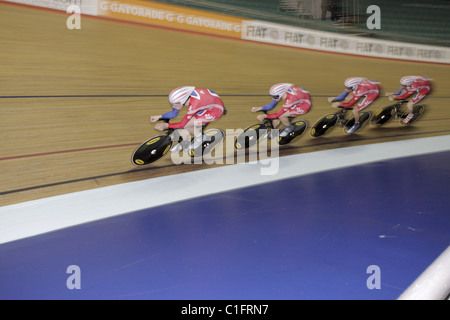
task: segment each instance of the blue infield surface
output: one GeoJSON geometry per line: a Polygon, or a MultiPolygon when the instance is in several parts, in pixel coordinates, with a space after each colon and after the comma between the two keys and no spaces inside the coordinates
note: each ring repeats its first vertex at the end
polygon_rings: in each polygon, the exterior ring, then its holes
{"type": "Polygon", "coordinates": [[[0,299],[214,299],[252,300],[261,299],[395,299],[450,245],[450,217],[449,210],[450,170],[449,165],[450,151],[381,161],[286,179],[185,200],[82,224],[22,239],[0,244],[0,299]],[[67,266],[78,265],[80,289],[68,289],[67,266]],[[372,278],[371,266],[378,268],[377,279],[372,278]],[[379,281],[379,288],[369,288],[374,281],[379,281]]]}

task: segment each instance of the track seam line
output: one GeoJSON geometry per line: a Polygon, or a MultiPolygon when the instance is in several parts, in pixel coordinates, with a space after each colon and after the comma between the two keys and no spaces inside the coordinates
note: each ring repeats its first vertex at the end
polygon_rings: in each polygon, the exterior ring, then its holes
{"type": "MultiPolygon", "coordinates": [[[[97,179],[139,172],[157,169],[179,166],[175,164],[170,164],[163,166],[159,167],[155,167],[151,166],[140,169],[131,170],[120,172],[116,172],[108,174],[101,175],[63,181],[46,184],[42,185],[32,186],[24,188],[16,189],[0,192],[0,196],[4,195],[33,190],[45,188],[55,186],[97,179]]],[[[394,137],[402,137],[415,136],[427,134],[440,133],[450,132],[450,130],[442,130],[444,131],[429,132],[408,134],[400,135],[379,137],[375,137],[363,139],[355,139],[344,141],[339,141],[340,143],[344,143],[358,141],[371,141],[379,139],[394,137]]],[[[334,141],[330,141],[318,144],[314,144],[302,146],[290,146],[282,149],[289,150],[298,149],[298,150],[310,147],[320,146],[324,146],[337,143],[338,142],[334,141]]],[[[414,140],[414,137],[410,138],[414,140]]],[[[202,165],[204,164],[202,161],[202,165]]]]}

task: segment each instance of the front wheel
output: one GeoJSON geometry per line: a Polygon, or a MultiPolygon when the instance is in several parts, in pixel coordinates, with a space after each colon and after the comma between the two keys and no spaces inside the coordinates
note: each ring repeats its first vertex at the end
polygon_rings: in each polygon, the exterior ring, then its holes
{"type": "Polygon", "coordinates": [[[278,144],[280,145],[284,145],[290,143],[300,137],[306,131],[307,127],[307,122],[303,120],[299,120],[291,123],[294,127],[292,131],[287,135],[283,137],[280,136],[279,139],[278,144]]]}
{"type": "Polygon", "coordinates": [[[264,134],[265,133],[267,133],[267,125],[263,123],[259,123],[251,126],[244,130],[236,139],[234,144],[236,149],[239,150],[246,149],[251,147],[255,145],[258,141],[264,134]]]}
{"type": "MultiPolygon", "coordinates": [[[[369,111],[363,111],[359,113],[359,119],[360,127],[356,130],[353,133],[360,130],[368,123],[371,116],[371,112],[369,111]]],[[[348,132],[346,131],[351,128],[355,123],[355,118],[353,117],[345,123],[344,128],[344,132],[348,132]]]]}
{"type": "Polygon", "coordinates": [[[414,116],[410,119],[408,123],[404,123],[402,119],[406,118],[409,112],[407,109],[403,114],[402,114],[400,122],[402,125],[409,125],[416,121],[421,117],[425,110],[425,107],[422,105],[417,105],[413,106],[413,114],[414,116]]]}
{"type": "Polygon", "coordinates": [[[370,124],[375,127],[377,126],[381,126],[385,124],[393,118],[396,114],[398,105],[393,105],[382,108],[375,113],[370,121],[370,124]]]}

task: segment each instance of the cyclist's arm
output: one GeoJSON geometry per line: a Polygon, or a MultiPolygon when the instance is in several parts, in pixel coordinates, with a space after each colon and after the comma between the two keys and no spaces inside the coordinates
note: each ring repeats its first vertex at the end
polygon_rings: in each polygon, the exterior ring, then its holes
{"type": "Polygon", "coordinates": [[[333,99],[332,102],[338,102],[344,100],[350,92],[351,91],[345,90],[341,93],[341,94],[333,99]]]}
{"type": "Polygon", "coordinates": [[[171,129],[180,129],[185,127],[188,122],[192,117],[192,115],[186,114],[180,122],[176,123],[169,123],[168,128],[171,129]]]}
{"type": "Polygon", "coordinates": [[[394,95],[396,100],[402,100],[407,98],[413,94],[414,92],[407,89],[399,88],[401,89],[397,90],[398,91],[392,94],[394,95]]]}
{"type": "Polygon", "coordinates": [[[341,107],[345,107],[347,108],[352,106],[355,102],[359,100],[360,97],[353,95],[351,99],[347,102],[343,103],[340,104],[341,107]]]}
{"type": "Polygon", "coordinates": [[[272,109],[276,106],[277,102],[276,100],[272,100],[269,104],[266,105],[261,107],[261,111],[268,111],[272,109]]]}
{"type": "Polygon", "coordinates": [[[403,92],[404,88],[402,87],[401,87],[395,92],[391,94],[397,96],[399,95],[403,92]]]}
{"type": "Polygon", "coordinates": [[[268,114],[266,118],[269,119],[277,119],[283,114],[287,111],[289,111],[285,109],[287,108],[282,108],[276,113],[268,114]]]}
{"type": "Polygon", "coordinates": [[[172,109],[172,110],[166,113],[162,114],[160,119],[168,120],[174,118],[178,115],[179,111],[179,110],[176,109],[172,109]]]}

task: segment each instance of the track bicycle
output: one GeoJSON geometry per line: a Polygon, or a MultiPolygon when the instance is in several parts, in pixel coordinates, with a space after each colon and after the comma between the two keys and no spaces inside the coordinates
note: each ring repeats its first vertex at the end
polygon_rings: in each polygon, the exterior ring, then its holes
{"type": "MultiPolygon", "coordinates": [[[[290,120],[293,127],[292,131],[284,136],[283,131],[287,128],[283,128],[279,133],[275,135],[272,130],[276,129],[273,124],[273,119],[264,119],[264,121],[252,125],[245,129],[236,139],[234,144],[236,149],[240,150],[249,148],[255,145],[261,139],[270,139],[278,137],[278,145],[284,145],[289,144],[298,138],[306,131],[308,123],[304,120],[292,121],[291,120],[296,117],[291,117],[290,120]]],[[[267,114],[266,110],[261,112],[263,112],[267,114]]]]}
{"type": "MultiPolygon", "coordinates": [[[[344,128],[344,132],[347,133],[347,130],[351,128],[355,124],[355,120],[354,116],[350,118],[347,117],[347,112],[353,108],[349,108],[338,106],[341,110],[335,113],[328,114],[319,119],[313,126],[310,132],[311,136],[315,137],[319,137],[324,135],[332,130],[336,126],[344,128]]],[[[361,111],[359,114],[360,119],[359,121],[361,125],[358,129],[353,132],[352,134],[362,129],[367,123],[371,116],[371,111],[361,111]]]]}
{"type": "MultiPolygon", "coordinates": [[[[182,139],[176,129],[166,129],[164,134],[157,135],[150,138],[141,144],[134,152],[132,156],[132,163],[137,166],[147,165],[160,159],[166,155],[175,143],[179,143],[182,139]]],[[[225,133],[220,129],[210,129],[206,131],[205,130],[209,123],[207,123],[202,126],[202,142],[198,147],[194,148],[194,142],[195,138],[192,138],[188,153],[192,157],[203,156],[208,154],[219,144],[225,139],[225,133]]],[[[169,120],[166,119],[161,121],[169,123],[169,120]]]]}
{"type": "Polygon", "coordinates": [[[384,107],[380,109],[375,113],[370,121],[370,124],[375,127],[378,127],[386,124],[392,119],[399,119],[400,125],[409,125],[415,122],[421,117],[425,110],[425,105],[413,105],[413,112],[414,116],[410,119],[408,123],[404,123],[402,119],[405,119],[409,113],[409,110],[405,106],[408,101],[406,100],[402,100],[397,103],[384,107]]]}

